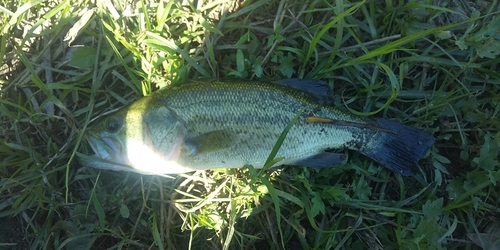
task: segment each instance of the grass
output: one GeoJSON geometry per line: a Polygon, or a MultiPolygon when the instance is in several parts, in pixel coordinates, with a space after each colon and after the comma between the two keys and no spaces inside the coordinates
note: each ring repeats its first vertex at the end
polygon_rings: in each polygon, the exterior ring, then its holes
{"type": "Polygon", "coordinates": [[[0,59],[0,121],[0,248],[13,249],[231,249],[360,249],[477,249],[500,244],[500,195],[499,191],[500,171],[498,154],[500,147],[499,4],[495,1],[442,1],[436,6],[433,1],[304,1],[253,0],[245,1],[168,1],[156,3],[145,0],[130,4],[125,1],[0,1],[0,59]],[[213,77],[232,77],[257,80],[295,77],[321,79],[329,83],[336,96],[335,105],[354,113],[394,119],[430,132],[436,137],[436,143],[421,164],[421,172],[413,177],[404,177],[384,169],[365,157],[350,151],[348,163],[334,168],[321,170],[299,167],[281,167],[262,171],[247,167],[243,169],[200,171],[170,178],[84,168],[78,162],[77,152],[86,152],[82,136],[91,119],[166,85],[213,77]]]}

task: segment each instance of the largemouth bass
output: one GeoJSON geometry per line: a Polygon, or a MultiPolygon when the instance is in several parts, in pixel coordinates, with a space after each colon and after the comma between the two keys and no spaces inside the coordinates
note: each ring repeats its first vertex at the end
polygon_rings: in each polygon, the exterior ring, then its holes
{"type": "Polygon", "coordinates": [[[89,129],[87,139],[96,156],[82,159],[83,165],[104,169],[136,171],[145,174],[174,174],[214,168],[238,168],[249,164],[256,168],[262,168],[281,134],[294,117],[299,115],[290,129],[276,156],[284,158],[277,165],[299,165],[311,167],[331,167],[346,161],[346,154],[331,153],[331,149],[345,149],[356,150],[389,169],[406,176],[411,175],[416,171],[418,162],[434,142],[434,138],[424,131],[385,119],[360,117],[345,113],[323,103],[325,86],[316,83],[311,84],[306,80],[291,79],[280,84],[269,82],[249,82],[210,80],[196,81],[181,85],[163,88],[124,107],[116,112],[101,118],[89,129]]]}

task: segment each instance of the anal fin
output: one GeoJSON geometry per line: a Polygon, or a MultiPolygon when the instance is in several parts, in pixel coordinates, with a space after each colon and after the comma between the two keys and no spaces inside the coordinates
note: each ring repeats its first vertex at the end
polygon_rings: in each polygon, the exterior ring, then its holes
{"type": "Polygon", "coordinates": [[[327,168],[339,165],[346,163],[348,158],[347,154],[336,153],[332,152],[322,152],[320,153],[315,155],[299,161],[294,164],[295,165],[317,168],[327,168]]]}

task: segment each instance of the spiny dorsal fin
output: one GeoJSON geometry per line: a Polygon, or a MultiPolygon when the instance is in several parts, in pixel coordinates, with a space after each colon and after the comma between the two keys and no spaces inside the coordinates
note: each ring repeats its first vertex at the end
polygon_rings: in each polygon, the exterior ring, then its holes
{"type": "Polygon", "coordinates": [[[329,87],[327,83],[321,80],[307,79],[292,78],[290,79],[286,79],[278,80],[277,83],[312,94],[325,97],[331,97],[328,95],[329,91],[329,87]]]}

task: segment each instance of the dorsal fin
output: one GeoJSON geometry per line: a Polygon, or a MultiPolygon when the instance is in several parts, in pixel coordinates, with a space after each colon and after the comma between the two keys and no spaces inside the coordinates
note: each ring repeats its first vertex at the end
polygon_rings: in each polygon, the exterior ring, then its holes
{"type": "Polygon", "coordinates": [[[286,79],[278,80],[277,83],[296,89],[302,91],[307,92],[314,95],[325,97],[331,97],[329,94],[330,90],[328,84],[325,82],[320,80],[308,79],[290,78],[292,79],[286,79]]]}

